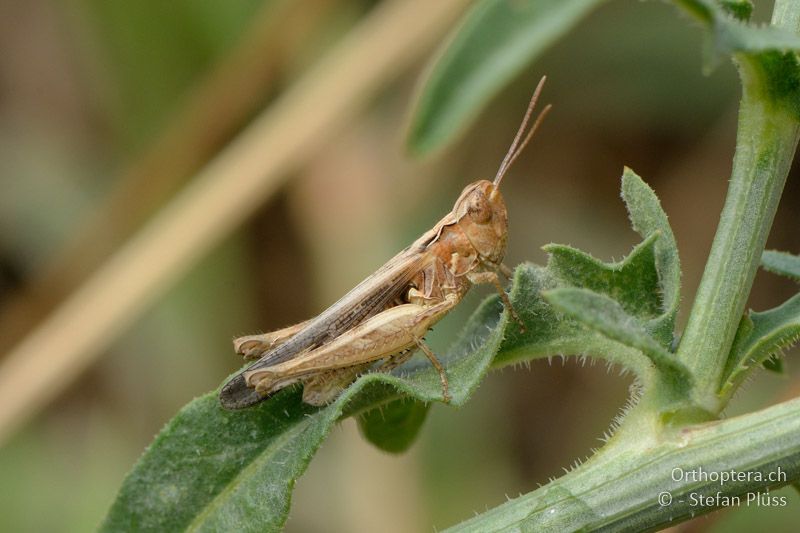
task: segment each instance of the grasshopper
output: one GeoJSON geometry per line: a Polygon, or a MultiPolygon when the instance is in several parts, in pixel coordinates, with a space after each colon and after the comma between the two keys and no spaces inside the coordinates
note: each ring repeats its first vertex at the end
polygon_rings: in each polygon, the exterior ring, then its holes
{"type": "Polygon", "coordinates": [[[235,351],[246,359],[257,361],[230,379],[220,392],[221,405],[228,409],[241,409],[263,401],[279,390],[298,382],[303,384],[303,401],[312,405],[326,405],[360,374],[366,372],[376,361],[383,361],[377,371],[388,371],[405,362],[416,349],[421,349],[439,373],[444,401],[449,403],[450,397],[445,369],[423,339],[428,330],[458,304],[474,284],[492,284],[498,292],[506,309],[524,331],[524,327],[501,284],[498,272],[509,279],[512,271],[502,263],[507,243],[507,211],[499,186],[506,173],[527,144],[549,110],[549,104],[541,111],[527,135],[523,136],[545,80],[544,76],[535,90],[516,135],[492,182],[480,180],[468,185],[462,192],[451,211],[432,228],[315,318],[274,332],[241,337],[234,340],[235,351]]]}

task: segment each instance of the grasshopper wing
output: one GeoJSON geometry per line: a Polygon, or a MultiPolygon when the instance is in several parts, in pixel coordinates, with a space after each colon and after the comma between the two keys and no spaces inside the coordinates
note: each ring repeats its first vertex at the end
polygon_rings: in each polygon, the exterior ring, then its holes
{"type": "Polygon", "coordinates": [[[307,325],[286,342],[268,351],[251,366],[241,371],[228,381],[219,393],[222,406],[228,409],[242,409],[264,400],[269,396],[263,396],[247,385],[243,375],[244,372],[267,367],[292,359],[304,351],[326,344],[348,330],[385,309],[401,301],[408,289],[411,281],[433,258],[424,253],[426,243],[421,239],[409,247],[402,251],[319,315],[309,321],[307,325]]]}

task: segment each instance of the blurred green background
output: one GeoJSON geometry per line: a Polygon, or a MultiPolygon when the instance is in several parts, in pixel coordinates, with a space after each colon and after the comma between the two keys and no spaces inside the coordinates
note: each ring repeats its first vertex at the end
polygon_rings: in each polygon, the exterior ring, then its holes
{"type": "MultiPolygon", "coordinates": [[[[308,162],[242,227],[201,260],[105,350],[102,357],[0,447],[0,531],[84,531],[97,527],[128,469],[162,426],[188,400],[215,387],[240,364],[229,343],[234,336],[286,326],[319,312],[441,217],[467,182],[493,175],[512,137],[530,93],[542,74],[549,77],[542,99],[555,105],[541,132],[504,182],[511,224],[507,264],[546,260],[540,246],[550,242],[572,244],[606,260],[622,257],[636,241],[618,193],[623,164],[631,167],[655,188],[673,225],[684,266],[683,301],[691,303],[723,202],[733,151],[739,88],[734,67],[726,61],[707,76],[701,72],[701,32],[669,5],[616,0],[601,6],[497,96],[461,139],[438,156],[419,162],[406,155],[403,140],[416,87],[435,51],[381,90],[338,135],[308,157],[308,162]]],[[[5,353],[36,328],[42,317],[126,237],[149,218],[259,111],[280,95],[380,2],[319,0],[29,1],[0,0],[0,181],[0,347],[5,353]],[[91,245],[61,270],[54,267],[64,246],[89,235],[91,245]],[[93,227],[104,209],[109,227],[93,227]],[[44,277],[51,281],[42,291],[35,282],[44,277]]],[[[418,442],[403,456],[389,456],[367,445],[350,419],[331,435],[297,486],[286,531],[428,531],[445,527],[534,488],[589,454],[625,403],[630,379],[603,367],[558,359],[490,374],[465,409],[435,405],[418,442]]],[[[784,488],[790,504],[783,509],[746,508],[723,511],[674,528],[681,531],[789,531],[800,519],[800,496],[784,488]]],[[[759,375],[732,404],[731,415],[798,395],[800,379],[789,353],[788,376],[759,375]]],[[[790,176],[768,246],[798,253],[800,246],[800,173],[796,167],[790,176]]],[[[796,289],[788,282],[762,273],[757,279],[750,306],[759,310],[779,303],[796,289]]],[[[487,292],[478,290],[428,338],[436,351],[443,352],[467,315],[487,292]]],[[[764,20],[772,5],[759,3],[755,20],[764,20]]]]}

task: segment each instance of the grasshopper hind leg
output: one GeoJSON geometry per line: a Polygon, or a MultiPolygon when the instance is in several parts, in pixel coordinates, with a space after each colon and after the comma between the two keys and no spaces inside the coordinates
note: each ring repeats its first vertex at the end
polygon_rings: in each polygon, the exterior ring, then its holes
{"type": "MultiPolygon", "coordinates": [[[[313,406],[325,406],[334,400],[351,384],[361,375],[369,371],[374,363],[370,363],[334,370],[316,375],[303,381],[303,401],[313,406]]],[[[408,349],[388,358],[373,371],[387,374],[408,360],[414,353],[414,349],[408,349]]]]}

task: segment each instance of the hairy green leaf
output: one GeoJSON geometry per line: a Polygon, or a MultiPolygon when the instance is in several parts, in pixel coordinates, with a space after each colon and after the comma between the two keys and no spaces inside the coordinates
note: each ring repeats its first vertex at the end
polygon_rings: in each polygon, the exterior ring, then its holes
{"type": "Polygon", "coordinates": [[[429,404],[409,399],[400,399],[367,412],[358,418],[359,426],[364,437],[374,445],[385,451],[393,453],[400,453],[405,451],[410,447],[420,430],[429,410],[429,404]]]}
{"type": "Polygon", "coordinates": [[[466,128],[491,98],[516,75],[557,39],[572,27],[601,0],[481,0],[476,3],[435,61],[422,88],[412,119],[408,139],[408,147],[414,154],[423,155],[441,147],[466,128]]]}
{"type": "MultiPolygon", "coordinates": [[[[288,515],[292,487],[333,425],[342,417],[359,414],[408,396],[422,402],[442,399],[438,374],[424,361],[402,367],[403,376],[377,373],[364,375],[331,404],[323,408],[315,408],[302,403],[299,389],[284,390],[266,402],[247,410],[232,412],[220,408],[216,391],[198,398],[185,407],[169,422],[128,475],[102,527],[103,531],[136,530],[174,531],[191,530],[226,531],[278,531],[288,515]]],[[[499,346],[504,322],[498,323],[500,305],[495,297],[481,305],[468,323],[464,333],[445,359],[453,404],[462,406],[482,378],[499,346]]]]}
{"type": "Polygon", "coordinates": [[[686,368],[648,333],[641,322],[626,312],[618,302],[607,296],[585,289],[564,288],[549,291],[544,294],[545,298],[558,309],[592,329],[617,342],[638,350],[650,359],[657,369],[667,376],[672,382],[681,384],[684,389],[690,385],[690,376],[686,368]]]}
{"type": "Polygon", "coordinates": [[[659,237],[655,244],[655,264],[660,292],[662,315],[648,323],[648,329],[667,346],[671,346],[675,319],[680,303],[681,268],[677,245],[666,214],[653,190],[630,168],[625,167],[622,178],[622,196],[626,204],[633,227],[642,236],[658,233],[659,237]]]}
{"type": "Polygon", "coordinates": [[[743,317],[737,332],[726,367],[720,393],[725,396],[731,394],[745,378],[752,369],[764,364],[797,341],[800,336],[800,293],[791,298],[780,306],[763,312],[751,312],[743,317]]]}
{"type": "MultiPolygon", "coordinates": [[[[287,517],[293,485],[333,425],[344,416],[363,415],[362,430],[367,438],[385,450],[398,452],[408,447],[424,420],[427,403],[441,399],[439,376],[421,356],[389,374],[371,373],[362,376],[335,401],[322,409],[303,405],[299,389],[288,389],[252,409],[228,413],[219,406],[216,392],[197,399],[182,409],[157,437],[127,477],[103,525],[104,530],[144,529],[161,531],[192,530],[279,530],[287,517]]],[[[486,300],[472,316],[453,348],[443,357],[454,406],[464,404],[492,364],[496,366],[556,354],[600,356],[635,371],[645,385],[653,379],[651,358],[657,366],[668,367],[671,356],[660,343],[650,338],[646,325],[663,314],[662,287],[669,285],[659,275],[673,266],[660,266],[657,242],[669,231],[652,220],[667,221],[647,186],[625,194],[634,224],[641,232],[657,228],[620,263],[604,264],[579,251],[566,247],[551,247],[551,259],[547,267],[525,264],[516,269],[510,299],[527,327],[523,334],[515,323],[508,320],[497,295],[486,300]],[[603,303],[613,310],[597,333],[553,308],[540,294],[551,289],[566,291],[589,287],[605,295],[603,303]],[[631,329],[626,335],[615,335],[615,328],[628,317],[641,327],[631,329]]],[[[662,258],[664,265],[675,263],[662,258]]]]}
{"type": "Polygon", "coordinates": [[[672,346],[674,323],[680,300],[680,262],[676,242],[666,216],[655,193],[631,169],[625,168],[622,179],[622,194],[634,229],[645,238],[624,260],[616,263],[604,263],[579,250],[561,245],[549,245],[544,248],[550,255],[548,269],[567,286],[586,288],[611,297],[628,313],[636,317],[642,322],[649,333],[668,349],[672,346]]]}
{"type": "Polygon", "coordinates": [[[800,256],[793,255],[785,252],[775,251],[765,251],[762,256],[761,263],[762,268],[773,273],[789,277],[800,282],[800,256]]]}
{"type": "Polygon", "coordinates": [[[551,290],[576,286],[558,276],[557,270],[532,264],[523,264],[517,267],[514,283],[510,297],[527,330],[521,332],[514,322],[507,323],[502,344],[492,366],[499,367],[533,359],[561,355],[592,356],[602,358],[631,370],[645,382],[650,379],[650,363],[640,352],[586,328],[580,323],[558,311],[542,297],[543,293],[551,290]],[[523,306],[515,303],[524,302],[523,306]]]}
{"type": "Polygon", "coordinates": [[[782,358],[776,354],[774,354],[765,360],[762,364],[763,368],[772,372],[779,374],[784,374],[785,372],[782,358]]]}
{"type": "Polygon", "coordinates": [[[772,26],[756,26],[747,24],[743,19],[752,11],[752,6],[747,7],[748,2],[727,2],[723,4],[719,3],[714,0],[674,0],[674,3],[690,14],[710,31],[711,49],[717,56],[728,55],[736,53],[755,53],[771,50],[787,51],[800,49],[800,38],[791,32],[772,26]]]}
{"type": "Polygon", "coordinates": [[[660,314],[661,302],[657,272],[655,268],[655,244],[660,234],[654,233],[638,245],[633,250],[624,260],[617,263],[605,264],[586,253],[568,246],[550,244],[543,248],[551,255],[547,267],[569,286],[584,287],[609,296],[618,302],[627,312],[646,319],[652,319],[660,314]]]}
{"type": "MultiPolygon", "coordinates": [[[[633,226],[645,239],[623,260],[615,263],[604,263],[581,251],[564,245],[548,245],[543,248],[550,254],[547,266],[523,265],[518,268],[525,273],[514,286],[512,296],[527,303],[518,311],[529,328],[523,333],[509,325],[500,352],[495,359],[495,366],[553,354],[597,356],[632,370],[645,382],[649,379],[650,363],[647,356],[655,357],[671,368],[672,357],[665,355],[673,343],[673,326],[679,300],[680,268],[677,250],[671,228],[655,194],[637,175],[628,169],[623,174],[622,190],[633,226]],[[596,333],[600,329],[589,330],[576,320],[577,315],[566,316],[539,296],[544,292],[551,295],[567,289],[586,289],[607,298],[607,302],[641,325],[641,334],[657,345],[646,354],[633,342],[626,342],[623,337],[596,333]]],[[[682,375],[674,383],[683,387],[687,378],[682,375]]]]}
{"type": "MultiPolygon", "coordinates": [[[[724,395],[731,394],[752,370],[760,365],[765,369],[779,373],[783,373],[783,362],[781,352],[795,342],[800,335],[800,305],[796,302],[800,295],[797,295],[779,307],[761,313],[751,312],[742,317],[726,366],[721,391],[724,395]]],[[[800,281],[800,257],[785,252],[773,251],[766,251],[762,253],[761,265],[765,270],[800,281]]]]}
{"type": "Polygon", "coordinates": [[[720,4],[724,10],[738,20],[745,22],[750,19],[754,6],[749,0],[721,0],[720,4]]]}

